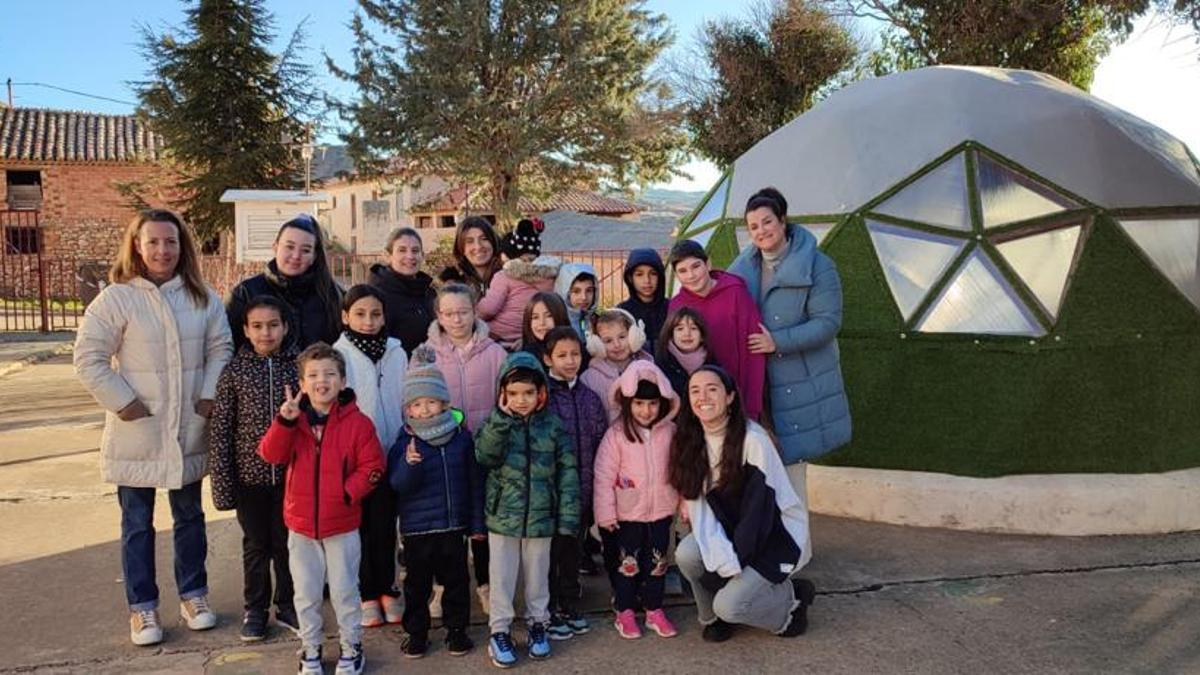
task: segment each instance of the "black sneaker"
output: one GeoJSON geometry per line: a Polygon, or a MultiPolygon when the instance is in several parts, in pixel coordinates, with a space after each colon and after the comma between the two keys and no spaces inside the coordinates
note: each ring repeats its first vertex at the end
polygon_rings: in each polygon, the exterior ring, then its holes
{"type": "Polygon", "coordinates": [[[285,607],[276,607],[275,614],[275,623],[289,630],[298,635],[300,630],[297,614],[291,606],[285,607]]]}
{"type": "Polygon", "coordinates": [[[574,633],[569,625],[567,624],[565,615],[555,612],[551,617],[547,632],[550,639],[555,640],[565,640],[573,637],[574,633]]]}
{"type": "Polygon", "coordinates": [[[255,642],[263,640],[266,636],[267,630],[267,612],[260,610],[247,610],[244,614],[240,635],[240,639],[244,642],[255,642]]]}
{"type": "Polygon", "coordinates": [[[545,624],[540,622],[531,622],[528,627],[528,654],[530,658],[537,660],[548,658],[551,653],[550,641],[549,642],[545,624]]]}
{"type": "Polygon", "coordinates": [[[792,579],[794,594],[799,603],[793,611],[788,626],[778,635],[782,637],[794,637],[805,634],[807,628],[807,609],[813,602],[815,598],[815,585],[808,579],[792,579]]]}
{"type": "Polygon", "coordinates": [[[572,631],[574,635],[580,635],[590,632],[590,625],[587,619],[582,616],[579,612],[572,608],[568,608],[561,614],[567,625],[572,631]]]}
{"type": "Polygon", "coordinates": [[[402,652],[406,658],[414,659],[424,657],[428,649],[428,640],[426,635],[414,635],[410,634],[403,641],[401,647],[402,652]]]}
{"type": "Polygon", "coordinates": [[[468,636],[465,629],[449,629],[446,636],[445,645],[449,654],[453,656],[462,656],[467,654],[474,648],[474,643],[468,636]]]}
{"type": "Polygon", "coordinates": [[[723,642],[732,637],[733,631],[733,626],[717,618],[717,620],[703,628],[702,635],[703,641],[716,643],[723,642]]]}

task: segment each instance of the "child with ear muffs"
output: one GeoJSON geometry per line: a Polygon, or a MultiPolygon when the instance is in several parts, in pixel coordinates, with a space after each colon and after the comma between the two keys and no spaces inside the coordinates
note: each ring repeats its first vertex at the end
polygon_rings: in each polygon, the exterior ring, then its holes
{"type": "Polygon", "coordinates": [[[593,331],[587,338],[587,348],[592,357],[588,369],[579,377],[583,383],[602,397],[609,424],[615,422],[621,413],[619,407],[604,394],[634,360],[652,360],[650,354],[642,349],[647,341],[643,323],[638,321],[626,310],[614,308],[599,312],[594,321],[593,331]]]}

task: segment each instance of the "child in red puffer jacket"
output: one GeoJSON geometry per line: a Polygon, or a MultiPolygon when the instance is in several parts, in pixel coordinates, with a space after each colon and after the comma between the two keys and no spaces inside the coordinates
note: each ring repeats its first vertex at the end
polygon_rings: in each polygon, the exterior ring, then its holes
{"type": "Polygon", "coordinates": [[[299,673],[321,673],[323,587],[328,581],[331,602],[338,618],[341,648],[337,672],[361,674],[365,661],[361,643],[361,611],[358,581],[361,546],[359,531],[362,501],[383,478],[383,453],[371,420],[357,408],[353,390],[345,388],[345,362],[340,353],[320,341],[299,354],[300,391],[294,396],[287,386],[284,401],[260,445],[259,454],[271,464],[287,464],[284,518],[288,531],[289,566],[295,586],[294,603],[298,615],[302,645],[299,673]]]}

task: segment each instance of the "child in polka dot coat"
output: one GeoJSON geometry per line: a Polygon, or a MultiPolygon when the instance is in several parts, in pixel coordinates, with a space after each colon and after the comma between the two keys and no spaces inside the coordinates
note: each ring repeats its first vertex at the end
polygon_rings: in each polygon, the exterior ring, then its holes
{"type": "Polygon", "coordinates": [[[244,610],[242,638],[250,642],[264,638],[271,603],[276,605],[276,621],[291,628],[298,625],[293,605],[293,587],[288,565],[287,531],[283,521],[284,467],[267,464],[256,451],[284,399],[285,385],[298,390],[295,348],[283,347],[288,328],[286,308],[274,297],[258,296],[248,303],[238,330],[244,332],[247,338],[219,377],[209,437],[209,460],[213,501],[218,510],[235,510],[243,533],[244,610]],[[272,593],[271,567],[276,581],[272,593]]]}

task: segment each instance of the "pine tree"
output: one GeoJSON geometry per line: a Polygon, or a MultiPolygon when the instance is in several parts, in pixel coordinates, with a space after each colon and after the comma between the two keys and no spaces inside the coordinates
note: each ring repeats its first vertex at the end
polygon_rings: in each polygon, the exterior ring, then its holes
{"type": "Polygon", "coordinates": [[[233,207],[218,200],[228,188],[288,188],[296,186],[295,158],[282,140],[285,134],[296,138],[304,133],[304,117],[316,98],[311,86],[311,70],[296,57],[303,46],[303,27],[298,27],[280,55],[268,49],[273,37],[271,15],[265,10],[263,0],[200,0],[187,10],[184,29],[159,35],[147,26],[142,28],[142,50],[149,63],[148,80],[134,84],[141,104],[139,110],[166,142],[170,167],[180,174],[178,207],[203,240],[233,227],[233,207]]]}
{"type": "Polygon", "coordinates": [[[666,86],[652,77],[648,69],[671,39],[664,17],[643,10],[640,2],[621,0],[361,0],[351,26],[357,40],[352,70],[328,61],[334,74],[357,85],[358,94],[354,101],[331,101],[351,128],[343,137],[362,169],[378,168],[383,157],[417,175],[437,174],[485,191],[501,224],[512,224],[520,195],[543,197],[568,186],[606,184],[619,187],[665,179],[680,160],[685,139],[679,127],[679,112],[668,104],[666,86]]]}

